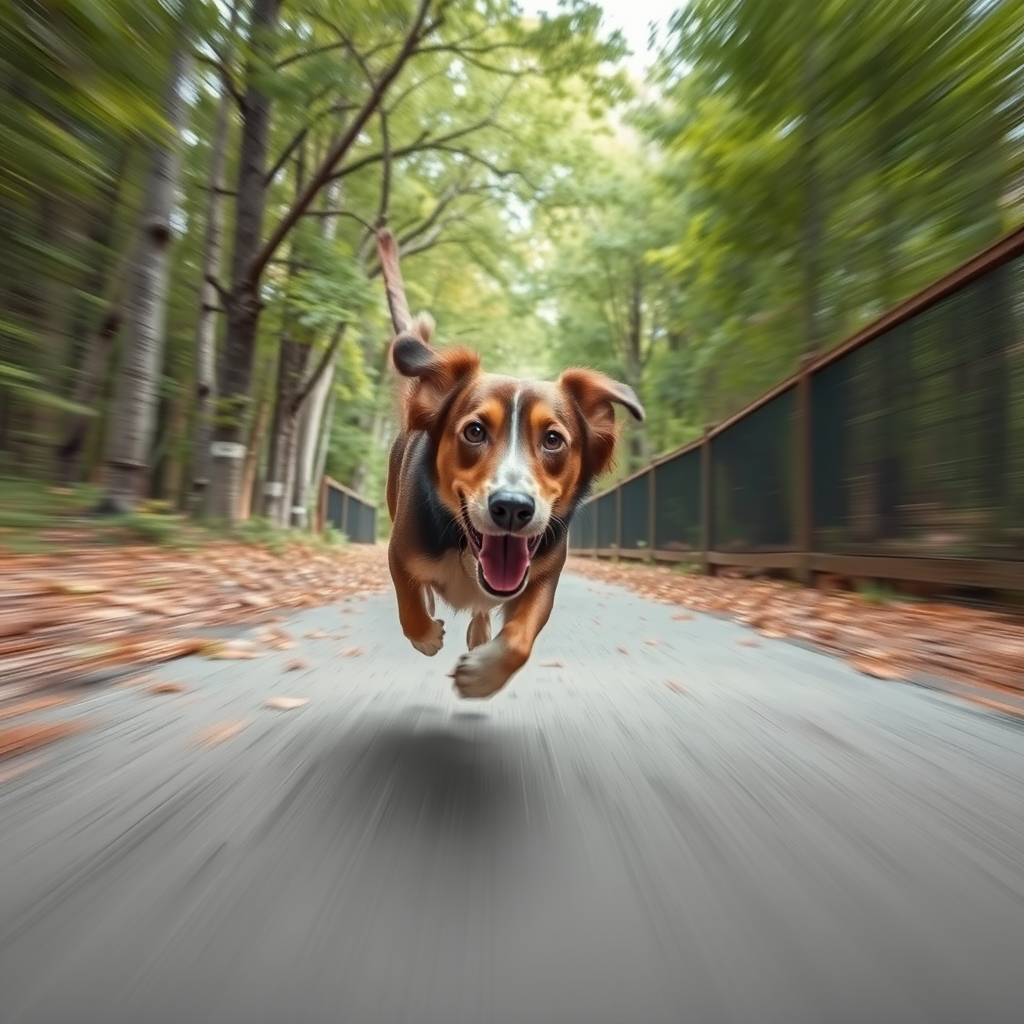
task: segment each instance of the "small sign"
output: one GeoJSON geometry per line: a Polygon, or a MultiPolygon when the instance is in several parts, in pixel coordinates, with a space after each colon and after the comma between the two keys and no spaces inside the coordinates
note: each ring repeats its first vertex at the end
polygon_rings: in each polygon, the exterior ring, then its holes
{"type": "Polygon", "coordinates": [[[263,491],[265,496],[273,498],[279,498],[283,496],[284,492],[284,482],[280,481],[269,481],[265,483],[263,491]]]}
{"type": "Polygon", "coordinates": [[[237,442],[213,442],[210,446],[210,453],[213,458],[218,459],[244,459],[247,450],[245,445],[237,442]]]}

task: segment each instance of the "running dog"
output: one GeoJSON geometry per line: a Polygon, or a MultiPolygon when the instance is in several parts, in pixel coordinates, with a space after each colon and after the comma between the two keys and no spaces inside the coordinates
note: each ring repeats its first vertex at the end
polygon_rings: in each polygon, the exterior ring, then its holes
{"type": "Polygon", "coordinates": [[[435,617],[435,596],[453,609],[470,611],[467,646],[451,674],[457,692],[465,698],[486,699],[499,692],[530,657],[535,640],[548,621],[567,554],[569,524],[597,478],[612,465],[618,440],[615,405],[623,406],[637,421],[644,421],[644,410],[633,389],[591,369],[566,369],[555,383],[484,373],[478,353],[463,348],[432,347],[433,321],[423,314],[410,324],[407,313],[399,318],[391,304],[396,327],[407,324],[391,342],[390,361],[396,373],[401,428],[390,452],[386,494],[392,526],[388,555],[402,630],[418,652],[433,657],[443,648],[444,622],[435,617]],[[492,639],[491,612],[502,608],[502,629],[492,639]]]}

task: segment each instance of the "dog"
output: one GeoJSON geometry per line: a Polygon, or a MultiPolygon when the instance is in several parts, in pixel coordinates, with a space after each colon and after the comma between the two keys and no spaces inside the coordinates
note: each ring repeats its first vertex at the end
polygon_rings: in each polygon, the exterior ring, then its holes
{"type": "Polygon", "coordinates": [[[547,623],[568,551],[568,530],[574,514],[589,494],[594,480],[612,466],[619,437],[614,406],[621,405],[640,423],[646,414],[633,389],[603,374],[579,367],[564,371],[555,383],[484,373],[479,355],[469,349],[432,347],[433,319],[422,314],[391,342],[390,361],[397,377],[400,428],[390,453],[385,491],[392,526],[387,555],[403,634],[422,655],[435,656],[444,646],[444,621],[434,617],[436,597],[453,609],[470,611],[466,653],[460,656],[450,677],[463,698],[486,699],[499,692],[529,659],[536,639],[547,623]],[[502,629],[492,638],[490,613],[502,608],[502,629]]]}

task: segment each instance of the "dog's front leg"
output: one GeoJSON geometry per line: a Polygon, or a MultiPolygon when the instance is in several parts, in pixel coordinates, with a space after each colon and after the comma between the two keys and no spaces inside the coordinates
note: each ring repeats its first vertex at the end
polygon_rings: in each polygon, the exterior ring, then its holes
{"type": "Polygon", "coordinates": [[[428,656],[436,655],[442,648],[445,634],[443,621],[433,618],[433,593],[413,578],[389,548],[389,566],[397,597],[400,624],[404,633],[418,652],[428,656]]]}
{"type": "Polygon", "coordinates": [[[505,625],[495,638],[460,656],[452,675],[456,688],[462,697],[476,699],[489,698],[502,689],[508,681],[529,660],[535,640],[547,622],[553,606],[557,580],[557,574],[552,578],[531,582],[522,595],[505,606],[505,625]]]}

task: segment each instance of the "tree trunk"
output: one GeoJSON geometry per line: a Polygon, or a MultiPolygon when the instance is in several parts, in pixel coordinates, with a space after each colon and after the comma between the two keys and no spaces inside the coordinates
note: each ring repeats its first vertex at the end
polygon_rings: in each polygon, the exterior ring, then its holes
{"type": "Polygon", "coordinates": [[[170,217],[179,170],[178,144],[185,117],[185,106],[180,92],[188,69],[187,51],[183,45],[173,53],[164,113],[172,134],[164,141],[154,145],[143,202],[142,226],[133,274],[131,298],[127,314],[126,342],[115,393],[114,414],[106,458],[108,473],[102,510],[120,512],[134,508],[139,482],[148,463],[157,394],[163,358],[169,269],[169,252],[172,239],[170,217]]]}
{"type": "MultiPolygon", "coordinates": [[[[293,459],[297,426],[296,400],[304,378],[311,344],[295,338],[296,324],[289,305],[290,301],[287,297],[280,336],[278,369],[276,381],[276,398],[266,482],[263,489],[265,518],[274,526],[284,528],[290,519],[291,488],[288,481],[289,469],[294,467],[293,459]]],[[[295,164],[295,183],[296,195],[301,195],[305,177],[305,144],[297,150],[295,164]]],[[[293,237],[288,264],[288,283],[295,279],[300,261],[297,239],[293,237]]]]}
{"type": "Polygon", "coordinates": [[[247,520],[251,515],[253,493],[258,464],[270,411],[270,395],[265,393],[258,405],[239,481],[239,502],[236,512],[237,520],[247,520]]]}
{"type": "Polygon", "coordinates": [[[243,436],[245,413],[250,404],[255,348],[262,304],[259,292],[259,273],[252,270],[253,259],[260,251],[265,210],[268,137],[272,102],[262,90],[262,77],[271,58],[281,0],[254,0],[251,12],[250,53],[243,110],[230,290],[226,299],[227,326],[219,386],[219,416],[214,428],[210,456],[211,471],[208,508],[211,515],[234,522],[239,517],[243,495],[247,505],[250,501],[241,485],[246,452],[243,436]]]}
{"type": "Polygon", "coordinates": [[[330,445],[336,394],[332,381],[332,385],[329,390],[326,407],[322,421],[314,470],[312,475],[313,487],[313,495],[318,506],[320,491],[320,484],[326,472],[326,466],[330,445]]]}
{"type": "MultiPolygon", "coordinates": [[[[314,385],[300,412],[296,446],[294,484],[291,499],[293,512],[289,518],[293,526],[302,527],[309,525],[309,490],[324,472],[314,473],[314,459],[317,454],[317,444],[325,411],[331,416],[333,409],[333,400],[328,404],[328,394],[332,392],[337,357],[334,353],[329,364],[314,385]],[[301,514],[293,511],[299,508],[304,509],[301,514]]],[[[333,242],[336,237],[339,217],[331,212],[340,209],[342,194],[341,179],[335,179],[325,191],[322,234],[326,241],[333,242]]],[[[329,143],[332,150],[337,144],[336,138],[329,143]]],[[[329,437],[330,422],[324,427],[329,437]]]]}
{"type": "MultiPolygon", "coordinates": [[[[126,253],[115,273],[106,307],[87,341],[83,362],[79,370],[72,395],[72,402],[84,410],[97,410],[117,337],[123,324],[129,272],[132,265],[133,248],[126,253]]],[[[70,413],[65,423],[64,440],[57,450],[60,480],[66,486],[81,480],[83,473],[82,456],[87,448],[95,418],[84,411],[70,413]]]]}
{"type": "Polygon", "coordinates": [[[330,423],[325,421],[329,408],[334,404],[327,399],[332,392],[335,373],[333,363],[324,373],[313,389],[300,415],[297,447],[295,484],[292,497],[293,509],[302,508],[305,512],[292,515],[292,525],[300,528],[310,524],[309,503],[311,489],[322,474],[315,474],[315,463],[318,453],[318,442],[325,430],[329,435],[330,423]]]}
{"type": "MultiPolygon", "coordinates": [[[[206,209],[205,236],[199,288],[199,309],[195,336],[196,368],[190,487],[188,503],[191,512],[201,512],[206,497],[210,465],[210,442],[213,429],[213,413],[216,400],[216,342],[217,318],[220,302],[214,281],[220,276],[224,214],[225,172],[233,98],[227,84],[222,82],[211,145],[211,158],[206,209]]],[[[229,38],[233,37],[237,20],[238,2],[232,6],[228,29],[229,38]]]]}

